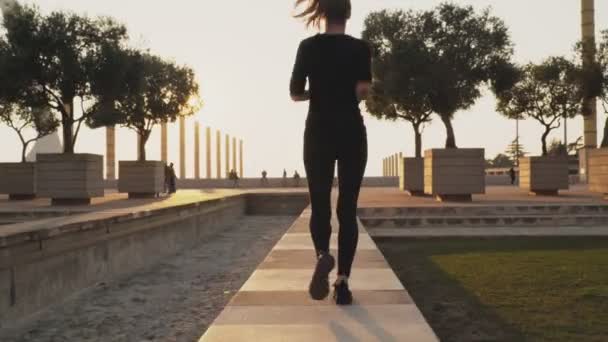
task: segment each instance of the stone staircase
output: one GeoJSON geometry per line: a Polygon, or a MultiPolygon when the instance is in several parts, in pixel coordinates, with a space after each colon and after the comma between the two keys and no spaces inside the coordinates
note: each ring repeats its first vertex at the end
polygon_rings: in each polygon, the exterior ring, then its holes
{"type": "Polygon", "coordinates": [[[591,204],[583,205],[557,204],[535,205],[480,205],[446,206],[442,207],[431,206],[381,208],[359,208],[359,216],[372,235],[377,229],[460,228],[489,228],[498,227],[502,228],[515,227],[608,227],[608,205],[591,204]]]}

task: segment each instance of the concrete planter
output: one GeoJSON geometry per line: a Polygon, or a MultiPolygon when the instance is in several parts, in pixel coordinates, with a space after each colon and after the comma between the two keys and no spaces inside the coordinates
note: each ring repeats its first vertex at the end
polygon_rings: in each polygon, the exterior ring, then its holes
{"type": "Polygon", "coordinates": [[[37,157],[37,176],[38,196],[51,198],[53,204],[59,205],[66,204],[90,204],[91,198],[104,196],[103,167],[103,157],[100,155],[86,154],[39,154],[37,157]]]}
{"type": "Polygon", "coordinates": [[[424,158],[403,158],[400,162],[401,164],[399,170],[400,173],[399,178],[399,186],[402,191],[408,192],[413,196],[420,196],[424,195],[424,158]]]}
{"type": "Polygon", "coordinates": [[[30,200],[36,197],[36,163],[0,163],[0,194],[9,194],[9,199],[14,200],[30,200]]]}
{"type": "Polygon", "coordinates": [[[546,195],[553,196],[558,195],[559,190],[566,190],[569,188],[568,159],[564,157],[542,156],[540,157],[532,157],[520,158],[519,162],[520,176],[520,188],[536,195],[546,195]]]}
{"type": "Polygon", "coordinates": [[[485,193],[485,149],[433,149],[425,151],[424,170],[424,179],[425,193],[435,196],[441,201],[472,201],[472,194],[481,194],[485,193]]]}
{"type": "Polygon", "coordinates": [[[118,191],[122,193],[128,193],[130,198],[150,198],[155,197],[160,193],[164,191],[165,175],[165,164],[160,161],[119,161],[119,168],[118,191]]]}
{"type": "Polygon", "coordinates": [[[608,194],[608,148],[601,148],[599,149],[590,149],[586,150],[588,168],[586,173],[589,186],[589,191],[608,194]]]}

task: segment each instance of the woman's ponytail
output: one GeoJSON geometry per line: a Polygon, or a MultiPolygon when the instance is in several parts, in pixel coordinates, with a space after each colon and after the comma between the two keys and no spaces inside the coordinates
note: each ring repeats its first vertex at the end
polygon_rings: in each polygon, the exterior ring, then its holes
{"type": "Polygon", "coordinates": [[[350,18],[351,14],[351,0],[296,0],[296,8],[305,3],[308,3],[303,11],[294,16],[297,18],[303,18],[308,26],[320,27],[320,23],[324,19],[331,22],[344,22],[350,18]]]}

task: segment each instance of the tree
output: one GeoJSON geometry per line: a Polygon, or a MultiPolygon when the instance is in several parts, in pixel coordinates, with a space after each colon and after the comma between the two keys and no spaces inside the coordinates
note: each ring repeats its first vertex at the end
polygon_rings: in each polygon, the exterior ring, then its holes
{"type": "Polygon", "coordinates": [[[482,86],[488,86],[497,95],[510,88],[516,79],[516,70],[510,61],[513,54],[512,45],[508,30],[503,21],[491,15],[487,9],[477,15],[472,6],[461,7],[451,3],[443,3],[435,9],[422,13],[423,35],[427,51],[432,57],[432,67],[434,87],[430,100],[433,111],[439,115],[446,128],[447,133],[446,148],[456,148],[456,144],[452,121],[457,111],[470,108],[482,94],[482,86]]]}
{"type": "Polygon", "coordinates": [[[541,137],[543,157],[548,154],[547,138],[552,131],[560,127],[562,118],[568,119],[573,118],[582,111],[583,89],[582,69],[570,61],[562,57],[552,57],[537,65],[530,63],[522,68],[520,78],[513,88],[500,94],[497,106],[498,111],[509,118],[513,118],[522,116],[534,119],[544,126],[545,130],[541,137]]]}
{"type": "Polygon", "coordinates": [[[514,164],[510,157],[504,154],[498,154],[496,157],[488,162],[488,166],[496,168],[509,168],[514,166],[514,164]]]}
{"type": "MultiPolygon", "coordinates": [[[[596,47],[595,41],[584,41],[579,43],[577,47],[583,62],[585,81],[584,95],[588,98],[597,98],[600,102],[605,113],[608,114],[608,30],[603,30],[600,36],[599,43],[596,47]],[[595,55],[595,59],[588,57],[595,55]]],[[[601,143],[601,147],[608,147],[608,117],[604,126],[604,135],[601,143]]],[[[589,109],[584,107],[583,115],[586,115],[589,109]]]]}
{"type": "Polygon", "coordinates": [[[91,85],[94,81],[93,76],[104,46],[120,46],[127,37],[125,27],[108,18],[92,19],[67,12],[53,12],[46,16],[42,15],[36,7],[16,6],[12,10],[4,14],[3,23],[5,34],[1,40],[7,54],[4,58],[0,72],[0,98],[9,99],[19,99],[28,107],[47,107],[60,117],[63,130],[63,139],[64,153],[72,153],[82,124],[92,115],[99,97],[91,93],[91,85]]]}
{"type": "MultiPolygon", "coordinates": [[[[181,116],[193,115],[201,107],[197,97],[199,88],[193,70],[184,66],[179,66],[172,62],[168,62],[150,54],[132,50],[113,49],[105,54],[106,58],[102,62],[96,71],[100,74],[105,74],[106,68],[112,70],[121,70],[122,86],[114,91],[108,100],[99,94],[104,100],[99,102],[94,115],[90,117],[88,122],[90,126],[95,127],[119,124],[135,131],[140,136],[139,153],[139,161],[146,161],[146,155],[145,146],[155,125],[164,122],[174,122],[181,116]]],[[[93,83],[93,91],[106,88],[104,77],[99,77],[100,85],[93,83]]]]}
{"type": "Polygon", "coordinates": [[[14,131],[18,136],[22,145],[21,158],[21,162],[26,162],[26,154],[29,145],[34,142],[56,131],[59,122],[47,111],[40,109],[27,108],[13,103],[4,103],[0,102],[0,122],[5,124],[14,131]],[[27,129],[33,129],[36,134],[30,136],[26,135],[27,129]]]}
{"type": "Polygon", "coordinates": [[[437,76],[432,70],[432,57],[426,48],[423,33],[421,16],[413,12],[393,11],[382,11],[369,14],[365,21],[365,28],[362,37],[372,45],[374,59],[373,68],[374,81],[372,85],[371,93],[366,104],[369,113],[378,118],[395,121],[401,119],[411,122],[415,135],[415,158],[422,158],[422,130],[425,124],[431,121],[432,110],[430,100],[431,94],[434,90],[433,85],[438,81],[431,78],[437,76]]]}
{"type": "Polygon", "coordinates": [[[515,165],[519,165],[519,158],[525,157],[528,153],[526,152],[524,147],[523,145],[519,143],[518,139],[516,139],[512,141],[512,142],[507,148],[506,152],[505,153],[511,160],[515,165]]]}

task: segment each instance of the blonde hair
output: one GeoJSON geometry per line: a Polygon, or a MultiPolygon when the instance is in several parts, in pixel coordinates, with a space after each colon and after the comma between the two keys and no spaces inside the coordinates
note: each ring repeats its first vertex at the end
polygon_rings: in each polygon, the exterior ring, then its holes
{"type": "Polygon", "coordinates": [[[301,13],[295,15],[296,18],[303,18],[308,26],[313,26],[319,28],[322,20],[324,19],[330,22],[344,22],[349,19],[350,19],[352,7],[350,0],[296,0],[295,6],[298,7],[306,2],[307,4],[305,8],[301,13]]]}

